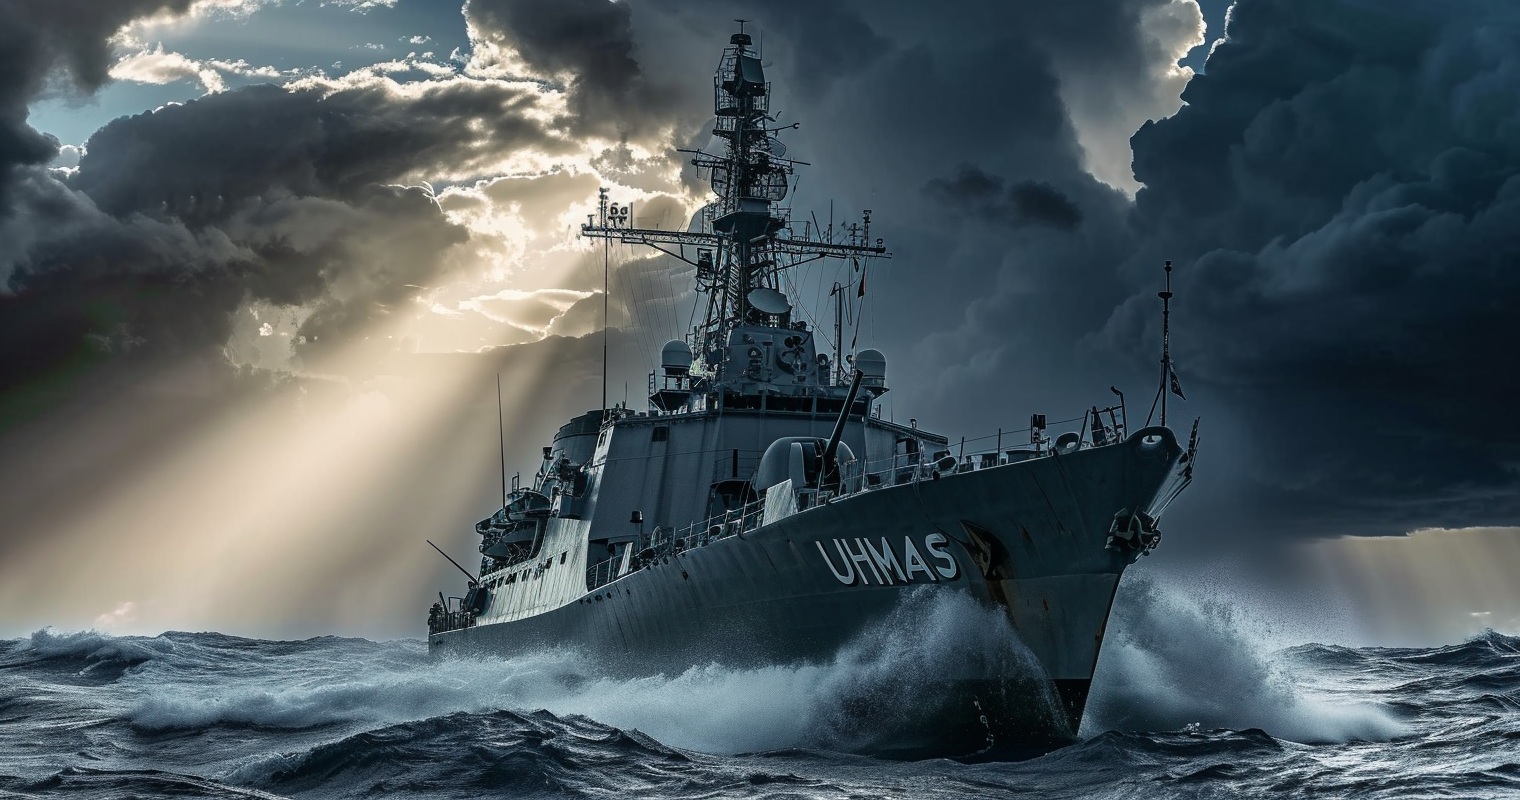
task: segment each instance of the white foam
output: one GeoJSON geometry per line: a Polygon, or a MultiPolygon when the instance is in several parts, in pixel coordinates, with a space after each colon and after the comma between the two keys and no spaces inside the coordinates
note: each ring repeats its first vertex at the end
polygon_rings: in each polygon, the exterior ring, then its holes
{"type": "Polygon", "coordinates": [[[677,675],[627,679],[598,678],[595,668],[573,653],[557,651],[526,653],[504,658],[427,659],[420,642],[382,650],[350,648],[345,652],[284,657],[289,663],[252,665],[240,674],[229,670],[221,680],[177,682],[172,671],[153,664],[138,677],[149,691],[125,716],[135,725],[148,729],[197,728],[220,723],[295,729],[346,723],[368,725],[408,721],[457,712],[548,710],[558,716],[581,715],[611,726],[640,730],[669,745],[708,752],[729,753],[796,747],[849,745],[838,737],[861,733],[839,724],[843,704],[855,701],[913,703],[918,693],[932,690],[968,659],[994,659],[1001,669],[1025,675],[1038,700],[1055,709],[1055,693],[1002,614],[959,593],[931,592],[910,596],[893,616],[845,647],[828,664],[744,669],[697,665],[677,675]]]}
{"type": "Polygon", "coordinates": [[[574,692],[538,695],[534,699],[552,712],[581,714],[613,726],[637,728],[665,743],[691,749],[727,753],[805,746],[850,747],[856,738],[873,732],[853,730],[844,708],[863,701],[877,707],[918,703],[969,661],[1029,679],[1021,684],[1034,690],[1033,700],[1052,710],[1058,707],[1053,687],[1003,615],[959,593],[920,592],[908,597],[890,617],[841,649],[832,661],[824,665],[743,669],[697,666],[677,676],[623,681],[599,680],[574,692]]]}
{"type": "Polygon", "coordinates": [[[1187,728],[1261,729],[1278,738],[1305,743],[1387,740],[1408,730],[1379,703],[1343,701],[1313,685],[1313,675],[1264,643],[1268,640],[1248,614],[1225,598],[1208,595],[1193,587],[1187,590],[1131,575],[1117,598],[1082,731],[1089,736],[1105,730],[1179,730],[1187,728]]]}

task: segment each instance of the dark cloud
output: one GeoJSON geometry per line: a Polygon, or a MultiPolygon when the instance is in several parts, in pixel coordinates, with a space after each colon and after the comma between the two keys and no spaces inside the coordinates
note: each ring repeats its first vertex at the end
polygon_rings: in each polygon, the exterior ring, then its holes
{"type": "Polygon", "coordinates": [[[57,151],[59,143],[27,125],[28,104],[51,88],[70,87],[87,94],[106,82],[113,54],[107,40],[130,21],[149,14],[184,12],[192,0],[0,0],[0,220],[10,212],[8,195],[17,167],[45,164],[57,151]]]}
{"type": "Polygon", "coordinates": [[[657,127],[674,110],[663,92],[650,80],[638,59],[632,25],[633,10],[627,3],[598,0],[469,0],[463,10],[477,39],[514,50],[536,74],[568,78],[569,104],[572,116],[567,122],[577,130],[642,134],[651,123],[657,127]]]}
{"type": "Polygon", "coordinates": [[[406,88],[379,78],[371,82],[294,91],[274,86],[255,86],[117,120],[93,135],[72,185],[88,194],[104,211],[117,215],[146,210],[195,222],[221,220],[234,210],[230,204],[241,198],[284,195],[348,196],[371,184],[474,175],[491,172],[504,154],[528,147],[553,154],[565,149],[554,134],[528,116],[538,98],[531,90],[488,82],[456,80],[406,88]]]}
{"type": "MultiPolygon", "coordinates": [[[[1244,0],[1234,7],[1228,38],[1183,95],[1188,104],[1172,118],[1145,126],[1134,137],[1136,174],[1146,185],[1137,198],[1136,216],[1146,233],[1146,259],[1177,259],[1178,316],[1173,343],[1196,384],[1204,380],[1257,434],[1249,480],[1250,517],[1285,531],[1319,534],[1400,532],[1417,527],[1516,523],[1520,518],[1520,433],[1503,422],[1501,407],[1520,390],[1520,378],[1508,366],[1520,343],[1512,312],[1520,301],[1520,61],[1520,6],[1475,0],[1454,3],[1244,0]]],[[[1119,309],[1107,332],[1121,346],[1154,338],[1153,300],[1141,296],[1119,309]]]]}
{"type": "MultiPolygon", "coordinates": [[[[250,301],[305,306],[311,313],[300,328],[298,351],[308,358],[351,341],[441,278],[449,247],[466,241],[465,229],[447,221],[428,189],[398,186],[433,176],[490,172],[504,154],[528,147],[551,153],[561,148],[553,132],[528,119],[533,94],[493,82],[460,80],[405,87],[380,79],[294,90],[269,86],[252,87],[117,120],[94,135],[76,173],[64,184],[40,171],[27,182],[26,245],[11,254],[11,306],[97,296],[115,311],[102,317],[91,303],[68,315],[77,337],[55,345],[68,353],[107,334],[97,327],[131,331],[142,357],[196,355],[215,361],[227,341],[233,313],[250,301]]],[[[19,329],[5,339],[9,362],[28,365],[11,376],[16,379],[53,369],[52,349],[32,347],[34,337],[19,329]]],[[[10,325],[38,318],[30,313],[12,315],[10,325]]]]}
{"type": "Polygon", "coordinates": [[[1082,220],[1081,209],[1064,194],[1049,183],[1025,180],[1007,187],[1001,177],[990,175],[970,165],[963,165],[954,178],[930,180],[924,191],[933,200],[941,202],[948,210],[1014,226],[1029,225],[1044,225],[1063,230],[1074,230],[1082,220]]]}
{"type": "MultiPolygon", "coordinates": [[[[602,3],[545,6],[482,3],[470,19],[487,38],[508,36],[535,71],[573,74],[570,116],[552,120],[533,85],[458,78],[406,84],[359,73],[342,80],[311,79],[295,87],[255,86],[116,120],[95,133],[76,171],[65,177],[28,165],[9,182],[19,192],[9,224],[0,218],[0,276],[7,290],[0,357],[8,385],[27,384],[78,361],[195,359],[224,367],[235,315],[251,302],[303,309],[295,350],[308,360],[363,339],[371,328],[444,279],[451,248],[467,241],[466,230],[448,221],[428,189],[403,187],[427,181],[471,179],[500,172],[501,159],[526,149],[552,158],[581,147],[566,137],[589,104],[638,100],[627,93],[644,85],[632,53],[625,6],[602,3]]],[[[69,76],[85,91],[100,85],[110,60],[106,38],[132,17],[173,5],[143,3],[72,25],[51,6],[6,4],[44,46],[26,63],[32,82],[17,90],[18,123],[24,128],[25,106],[52,76],[69,76]],[[47,24],[57,27],[60,44],[49,44],[47,24]]],[[[52,149],[36,149],[29,162],[51,158],[52,149]]],[[[523,218],[543,217],[535,206],[523,218]]]]}
{"type": "Polygon", "coordinates": [[[623,92],[643,74],[634,55],[631,27],[632,11],[628,5],[597,0],[470,0],[465,7],[466,18],[474,25],[478,36],[506,45],[517,51],[530,66],[549,73],[573,73],[577,81],[601,91],[623,92]]]}
{"type": "Polygon", "coordinates": [[[1032,223],[1049,225],[1056,228],[1070,230],[1078,227],[1082,218],[1081,209],[1056,188],[1045,182],[1022,181],[1010,187],[1009,199],[1016,218],[1032,223]]]}

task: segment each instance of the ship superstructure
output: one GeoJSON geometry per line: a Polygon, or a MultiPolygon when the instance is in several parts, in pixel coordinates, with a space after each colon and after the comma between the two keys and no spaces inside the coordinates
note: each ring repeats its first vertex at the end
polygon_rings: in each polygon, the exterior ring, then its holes
{"type": "Polygon", "coordinates": [[[1124,569],[1159,543],[1159,516],[1191,479],[1198,428],[1184,448],[1165,424],[1130,432],[1123,402],[1077,415],[1063,434],[1037,414],[1027,430],[953,444],[945,436],[880,418],[877,401],[888,389],[886,357],[874,349],[848,353],[839,330],[828,348],[781,289],[784,271],[819,258],[877,259],[890,257],[881,239],[871,239],[870,214],[843,230],[793,225],[783,204],[797,162],[787,158],[769,107],[770,87],[750,35],[733,34],[714,78],[715,139],[721,152],[689,151],[716,196],[692,231],[636,228],[630,208],[603,194],[582,235],[654,248],[692,265],[706,312],[688,338],[667,343],[649,380],[648,410],[604,406],[571,419],[556,432],[530,485],[513,485],[500,510],[479,523],[481,569],[462,598],[441,598],[429,623],[432,650],[506,652],[546,645],[580,647],[619,673],[654,674],[714,662],[735,665],[826,661],[846,642],[899,607],[909,592],[957,591],[1004,610],[1061,698],[1053,719],[1007,688],[1006,676],[974,673],[943,675],[944,695],[921,713],[933,724],[862,739],[858,747],[874,752],[972,754],[1017,741],[1060,741],[1078,726],[1116,587],[1124,569]]]}

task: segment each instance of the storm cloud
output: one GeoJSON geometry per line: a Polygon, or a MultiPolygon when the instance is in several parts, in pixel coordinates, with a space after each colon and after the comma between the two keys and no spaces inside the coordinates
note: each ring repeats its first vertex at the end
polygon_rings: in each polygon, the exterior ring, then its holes
{"type": "MultiPolygon", "coordinates": [[[[525,119],[532,93],[490,82],[458,81],[407,94],[382,80],[351,87],[253,87],[114,121],[93,136],[76,173],[62,182],[39,172],[23,187],[34,193],[22,220],[26,248],[11,253],[10,304],[51,303],[54,297],[92,296],[112,307],[107,330],[92,330],[83,322],[72,327],[88,338],[119,334],[158,356],[204,355],[215,360],[231,334],[232,315],[249,301],[309,308],[299,333],[308,352],[355,335],[439,278],[450,248],[468,239],[462,227],[448,221],[428,190],[407,182],[494,167],[501,152],[527,146],[553,151],[552,134],[525,119]]],[[[23,331],[14,331],[4,348],[15,380],[54,366],[23,331]]],[[[29,317],[6,316],[14,326],[29,317]]]]}
{"type": "Polygon", "coordinates": [[[959,173],[952,179],[937,179],[930,181],[925,190],[930,197],[943,203],[950,210],[1013,226],[1032,225],[1046,225],[1063,230],[1072,230],[1083,220],[1081,210],[1060,191],[1048,183],[1024,180],[1006,188],[1003,178],[989,175],[970,165],[963,165],[959,173]]]}
{"type": "Polygon", "coordinates": [[[463,10],[479,43],[504,48],[516,54],[534,74],[566,82],[568,90],[568,124],[581,132],[625,137],[645,135],[668,125],[670,115],[678,109],[669,102],[670,94],[652,80],[639,60],[632,24],[633,10],[630,4],[597,0],[469,0],[463,10]]]}
{"type": "Polygon", "coordinates": [[[18,168],[48,163],[57,151],[59,143],[27,125],[29,103],[48,91],[92,92],[108,80],[113,55],[107,40],[128,22],[148,14],[184,12],[192,0],[5,0],[0,5],[0,86],[0,220],[8,213],[8,194],[18,168]]]}
{"type": "MultiPolygon", "coordinates": [[[[1136,175],[1143,184],[1134,209],[1147,260],[1177,259],[1177,359],[1258,433],[1248,493],[1250,515],[1287,530],[1309,533],[1397,533],[1420,527],[1511,524],[1520,519],[1520,433],[1503,422],[1503,407],[1520,388],[1511,364],[1520,341],[1513,319],[1520,292],[1520,7],[1503,2],[1241,0],[1233,9],[1228,37],[1182,96],[1187,104],[1175,116],[1145,126],[1133,137],[1136,175]]],[[[1154,340],[1153,301],[1142,294],[1118,310],[1105,332],[1114,345],[1154,340]]]]}
{"type": "Polygon", "coordinates": [[[1024,118],[1006,122],[993,108],[980,123],[930,115],[952,133],[906,127],[934,150],[975,155],[921,183],[925,217],[945,227],[908,240],[917,258],[931,257],[946,282],[980,289],[937,303],[938,284],[913,282],[915,297],[892,308],[892,318],[956,319],[906,348],[910,373],[942,376],[929,387],[906,386],[921,419],[947,413],[986,428],[1014,421],[1008,401],[1039,411],[1103,398],[1110,382],[1131,390],[1131,411],[1140,421],[1152,397],[1135,408],[1135,381],[1152,385],[1160,338],[1161,263],[1176,263],[1172,346],[1192,403],[1174,406],[1174,414],[1202,415],[1206,462],[1194,506],[1208,509],[1187,522],[1216,546],[1296,537],[1402,533],[1422,526],[1512,524],[1520,517],[1517,436],[1498,421],[1496,407],[1518,387],[1503,365],[1520,341],[1508,317],[1517,300],[1516,119],[1516,10],[1503,3],[1302,3],[1289,0],[1243,0],[1234,6],[1229,33],[1185,92],[1177,112],[1142,126],[1133,138],[1135,178],[1143,185],[1132,204],[1105,191],[1056,148],[1078,140],[1071,121],[1044,129],[1035,148],[1016,147],[1040,102],[1061,98],[1036,65],[1000,82],[1024,118]],[[1000,134],[1002,147],[956,142],[953,133],[976,123],[1000,134]],[[1014,193],[1021,189],[1027,208],[1058,210],[1056,216],[1021,215],[1014,193]]]}

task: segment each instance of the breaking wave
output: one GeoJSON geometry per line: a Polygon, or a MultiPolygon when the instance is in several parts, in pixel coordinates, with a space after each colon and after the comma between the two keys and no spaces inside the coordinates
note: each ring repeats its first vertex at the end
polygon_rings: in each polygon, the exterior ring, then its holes
{"type": "Polygon", "coordinates": [[[1344,695],[1305,680],[1313,672],[1287,652],[1272,653],[1263,644],[1255,623],[1240,609],[1222,598],[1203,598],[1160,586],[1144,578],[1130,579],[1116,600],[1083,732],[1111,730],[1261,729],[1279,738],[1305,743],[1384,741],[1408,732],[1408,728],[1385,703],[1344,695]]]}
{"type": "MultiPolygon", "coordinates": [[[[1041,668],[1001,613],[959,593],[923,592],[908,597],[890,617],[845,646],[829,664],[735,669],[712,664],[695,666],[679,674],[632,678],[599,677],[597,667],[575,651],[536,651],[503,658],[474,656],[428,659],[420,642],[400,642],[381,650],[354,640],[332,640],[328,645],[344,652],[343,659],[322,663],[244,665],[244,672],[282,673],[279,681],[241,683],[229,688],[210,680],[183,691],[152,693],[126,710],[126,720],[145,731],[196,729],[218,725],[301,730],[348,723],[383,724],[462,712],[547,710],[560,717],[585,716],[617,727],[641,730],[670,745],[719,753],[751,752],[793,747],[857,748],[861,741],[886,732],[861,729],[853,710],[863,705],[879,708],[909,707],[932,701],[944,675],[971,661],[1015,678],[1009,689],[1044,705],[1056,716],[1057,698],[1041,668]]],[[[197,647],[160,639],[142,641],[193,662],[197,647]]],[[[144,658],[139,672],[143,681],[183,666],[144,658]]],[[[890,714],[875,724],[892,724],[890,714]]]]}

